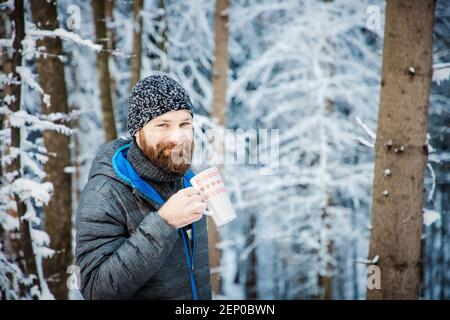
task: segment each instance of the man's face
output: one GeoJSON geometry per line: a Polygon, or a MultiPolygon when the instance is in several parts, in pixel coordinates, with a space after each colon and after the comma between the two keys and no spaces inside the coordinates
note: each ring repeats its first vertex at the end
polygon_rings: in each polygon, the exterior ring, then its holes
{"type": "Polygon", "coordinates": [[[191,114],[186,110],[178,110],[165,113],[149,122],[135,134],[137,143],[144,153],[154,164],[167,171],[179,174],[184,174],[190,167],[194,148],[192,118],[191,114]]]}

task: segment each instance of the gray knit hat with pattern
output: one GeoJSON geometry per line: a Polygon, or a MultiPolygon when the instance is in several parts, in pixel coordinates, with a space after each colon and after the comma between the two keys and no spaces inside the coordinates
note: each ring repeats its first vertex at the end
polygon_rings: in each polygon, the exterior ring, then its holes
{"type": "Polygon", "coordinates": [[[187,109],[193,117],[193,105],[191,100],[185,89],[176,81],[168,76],[161,74],[147,77],[139,81],[133,88],[130,93],[128,100],[129,107],[127,124],[129,133],[133,137],[135,133],[151,120],[167,112],[174,110],[187,109]]]}

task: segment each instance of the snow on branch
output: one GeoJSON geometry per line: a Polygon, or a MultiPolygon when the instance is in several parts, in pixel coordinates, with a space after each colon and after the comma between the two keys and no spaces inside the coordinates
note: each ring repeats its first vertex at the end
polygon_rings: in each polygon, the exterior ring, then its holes
{"type": "MultiPolygon", "coordinates": [[[[53,130],[59,133],[67,135],[72,135],[73,130],[66,126],[61,124],[56,124],[51,121],[45,119],[47,118],[52,119],[52,117],[38,116],[32,115],[24,111],[25,110],[21,110],[11,114],[10,122],[11,120],[11,126],[16,127],[22,127],[26,125],[24,124],[29,124],[30,126],[28,129],[31,131],[38,131],[53,130]]],[[[55,118],[59,121],[59,116],[55,118]]]]}
{"type": "Polygon", "coordinates": [[[441,82],[442,82],[450,79],[450,63],[439,63],[433,65],[433,73],[432,80],[438,84],[439,86],[441,82]]]}
{"type": "MultiPolygon", "coordinates": [[[[0,224],[5,231],[18,230],[19,228],[19,222],[18,218],[12,216],[6,212],[6,210],[1,209],[0,212],[0,224]]],[[[13,209],[16,209],[15,202],[10,201],[9,204],[15,203],[14,204],[15,208],[13,209]]]]}
{"type": "Polygon", "coordinates": [[[39,249],[39,251],[34,253],[36,254],[40,254],[44,257],[50,257],[56,252],[52,249],[48,248],[48,246],[50,242],[50,238],[48,234],[44,231],[31,228],[30,230],[32,239],[36,247],[35,249],[39,249]]]}
{"type": "MultiPolygon", "coordinates": [[[[261,4],[244,7],[240,8],[240,10],[235,10],[231,16],[232,22],[230,25],[232,29],[232,32],[241,28],[245,27],[245,25],[251,22],[261,15],[270,13],[275,14],[281,11],[287,11],[295,9],[292,3],[276,3],[274,4],[261,4]]],[[[230,13],[227,10],[225,13],[226,14],[230,13]]]]}
{"type": "Polygon", "coordinates": [[[436,177],[433,168],[429,162],[427,163],[427,167],[430,171],[431,176],[432,180],[432,184],[431,189],[428,195],[427,200],[428,202],[432,200],[436,185],[436,177]]]}
{"type": "Polygon", "coordinates": [[[37,153],[21,151],[21,156],[22,166],[28,168],[30,171],[41,179],[45,178],[47,175],[45,171],[41,169],[41,167],[32,159],[32,155],[39,163],[44,164],[48,159],[48,157],[44,155],[37,154],[37,153]]]}
{"type": "Polygon", "coordinates": [[[425,226],[429,226],[440,219],[441,219],[441,217],[440,213],[434,210],[424,209],[423,214],[423,222],[425,226]]]}
{"type": "Polygon", "coordinates": [[[14,160],[20,155],[20,149],[16,147],[9,147],[8,153],[3,155],[3,156],[1,159],[1,165],[11,165],[14,160]]]}
{"type": "Polygon", "coordinates": [[[7,48],[12,47],[13,40],[9,38],[1,38],[0,41],[0,48],[3,47],[3,48],[7,48]]]}
{"type": "Polygon", "coordinates": [[[6,1],[0,4],[0,10],[13,10],[14,8],[14,2],[13,0],[10,0],[6,1]]]}
{"type": "MultiPolygon", "coordinates": [[[[22,201],[24,201],[30,198],[33,198],[37,206],[42,206],[48,203],[51,197],[53,190],[53,185],[49,182],[39,183],[29,179],[23,178],[19,178],[14,181],[12,185],[14,193],[16,193],[22,201]]],[[[26,214],[23,218],[28,218],[26,214]]]]}
{"type": "Polygon", "coordinates": [[[66,30],[61,28],[58,28],[54,30],[48,30],[30,29],[27,33],[28,35],[38,37],[40,38],[45,37],[59,37],[62,39],[71,41],[75,43],[92,49],[99,53],[102,49],[102,45],[94,43],[90,40],[83,39],[77,34],[66,30]]]}
{"type": "Polygon", "coordinates": [[[28,68],[24,67],[16,67],[16,71],[20,76],[23,82],[24,82],[33,89],[37,91],[43,96],[43,100],[47,107],[50,107],[50,95],[46,94],[40,85],[35,81],[33,76],[31,72],[28,68]]]}
{"type": "MultiPolygon", "coordinates": [[[[37,269],[37,277],[39,280],[41,290],[36,286],[31,289],[34,289],[34,293],[39,299],[48,300],[54,300],[54,296],[52,294],[49,289],[46,281],[44,277],[42,266],[42,258],[47,258],[53,256],[56,251],[48,247],[50,243],[50,238],[48,234],[44,231],[35,229],[30,225],[30,235],[32,240],[32,244],[33,252],[35,256],[37,269]]],[[[33,221],[37,224],[39,224],[40,220],[37,216],[35,209],[29,197],[25,202],[27,209],[25,216],[27,217],[29,221],[33,221]]]]}
{"type": "Polygon", "coordinates": [[[362,138],[358,137],[357,140],[359,143],[370,148],[374,148],[375,147],[376,135],[373,131],[368,128],[366,124],[363,123],[361,119],[357,116],[356,115],[355,119],[360,127],[363,129],[372,141],[373,142],[370,142],[362,138]]]}
{"type": "Polygon", "coordinates": [[[379,255],[377,255],[372,259],[357,259],[353,262],[357,263],[371,265],[378,264],[379,260],[379,255]]]}
{"type": "Polygon", "coordinates": [[[358,125],[360,125],[365,131],[370,138],[375,141],[376,139],[376,134],[366,126],[358,116],[356,116],[355,119],[357,121],[358,125]]]}

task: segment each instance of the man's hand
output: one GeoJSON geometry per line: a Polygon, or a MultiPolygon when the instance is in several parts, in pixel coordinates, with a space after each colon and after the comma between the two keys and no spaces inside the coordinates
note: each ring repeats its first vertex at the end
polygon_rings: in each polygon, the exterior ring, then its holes
{"type": "Polygon", "coordinates": [[[192,187],[188,187],[180,190],[169,198],[164,205],[160,208],[158,212],[162,219],[163,219],[169,224],[176,228],[180,228],[199,220],[202,218],[202,212],[206,209],[206,205],[203,200],[203,197],[199,194],[198,190],[192,187]]]}

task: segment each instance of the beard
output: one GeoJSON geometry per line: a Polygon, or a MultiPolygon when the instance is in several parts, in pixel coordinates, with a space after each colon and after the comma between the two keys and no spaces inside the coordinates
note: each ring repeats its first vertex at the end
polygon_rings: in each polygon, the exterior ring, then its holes
{"type": "Polygon", "coordinates": [[[139,133],[142,152],[148,157],[151,162],[163,170],[172,173],[179,175],[184,175],[191,166],[194,149],[194,141],[177,145],[174,143],[158,143],[155,148],[148,144],[142,131],[139,133]]]}

